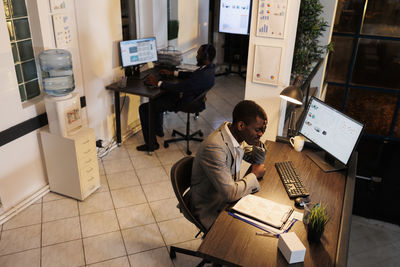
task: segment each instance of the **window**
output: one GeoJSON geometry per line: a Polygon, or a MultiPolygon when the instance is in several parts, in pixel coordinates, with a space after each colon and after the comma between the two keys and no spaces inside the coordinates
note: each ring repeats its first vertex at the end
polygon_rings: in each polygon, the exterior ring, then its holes
{"type": "Polygon", "coordinates": [[[41,94],[38,79],[36,64],[34,56],[31,33],[28,19],[28,15],[25,3],[25,0],[3,0],[6,21],[9,33],[15,68],[21,100],[23,102],[31,99],[41,94]]]}

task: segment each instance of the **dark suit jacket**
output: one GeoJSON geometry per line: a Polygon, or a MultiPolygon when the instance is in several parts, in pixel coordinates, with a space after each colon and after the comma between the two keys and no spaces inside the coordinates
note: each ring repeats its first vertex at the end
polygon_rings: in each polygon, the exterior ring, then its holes
{"type": "Polygon", "coordinates": [[[171,93],[176,95],[180,100],[178,103],[177,109],[181,108],[181,107],[190,102],[203,92],[211,89],[215,82],[215,64],[208,64],[198,69],[193,72],[179,72],[178,78],[183,79],[178,83],[171,83],[167,81],[162,81],[161,88],[171,93]]]}

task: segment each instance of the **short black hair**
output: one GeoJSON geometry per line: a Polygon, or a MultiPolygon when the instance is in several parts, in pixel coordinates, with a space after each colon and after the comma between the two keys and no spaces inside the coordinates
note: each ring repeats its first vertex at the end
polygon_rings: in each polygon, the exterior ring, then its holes
{"type": "Polygon", "coordinates": [[[257,116],[264,120],[267,120],[267,116],[263,108],[253,101],[251,100],[244,100],[240,102],[235,106],[232,114],[233,124],[237,124],[239,121],[243,121],[244,123],[249,124],[256,120],[257,116]]]}
{"type": "Polygon", "coordinates": [[[201,45],[201,46],[204,58],[209,60],[211,63],[214,59],[216,54],[216,50],[214,46],[211,44],[205,44],[201,45]]]}

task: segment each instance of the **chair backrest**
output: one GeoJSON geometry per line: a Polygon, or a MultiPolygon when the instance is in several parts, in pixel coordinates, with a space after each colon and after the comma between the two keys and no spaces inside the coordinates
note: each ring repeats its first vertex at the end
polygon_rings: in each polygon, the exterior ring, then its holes
{"type": "Polygon", "coordinates": [[[189,201],[189,199],[184,197],[190,187],[193,161],[194,158],[191,156],[186,156],[174,164],[171,169],[171,180],[174,191],[177,198],[179,202],[179,207],[185,218],[192,222],[194,224],[205,234],[207,233],[207,229],[193,216],[190,210],[190,205],[185,201],[189,201]]]}
{"type": "Polygon", "coordinates": [[[190,102],[188,103],[179,110],[186,113],[195,113],[203,111],[205,108],[206,95],[208,91],[205,91],[190,102]]]}

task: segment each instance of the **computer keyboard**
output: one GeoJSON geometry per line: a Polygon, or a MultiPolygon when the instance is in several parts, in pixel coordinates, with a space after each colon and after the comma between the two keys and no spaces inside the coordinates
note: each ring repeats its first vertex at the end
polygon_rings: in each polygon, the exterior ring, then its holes
{"type": "Polygon", "coordinates": [[[279,162],[275,163],[275,166],[278,172],[282,182],[290,198],[300,197],[304,197],[309,196],[309,192],[308,191],[303,184],[299,175],[298,174],[291,161],[287,161],[283,162],[279,162]]]}

